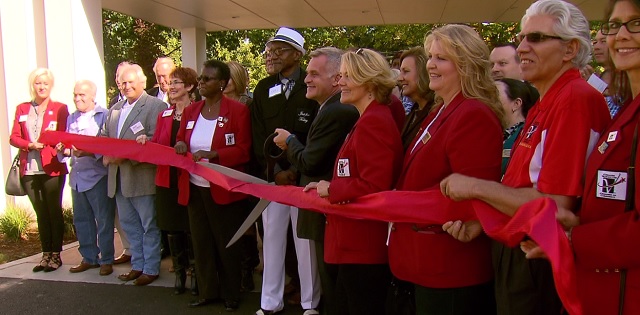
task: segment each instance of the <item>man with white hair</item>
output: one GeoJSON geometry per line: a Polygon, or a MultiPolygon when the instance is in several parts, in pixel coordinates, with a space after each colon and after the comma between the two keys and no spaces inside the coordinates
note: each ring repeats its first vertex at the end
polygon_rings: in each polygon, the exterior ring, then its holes
{"type": "MultiPolygon", "coordinates": [[[[160,259],[160,232],[156,224],[154,202],[155,186],[154,182],[156,169],[155,165],[119,158],[104,156],[103,163],[108,166],[108,193],[110,197],[115,197],[121,224],[127,235],[131,244],[131,271],[118,277],[122,281],[135,280],[134,285],[146,285],[157,279],[159,273],[160,259]]],[[[135,140],[137,136],[145,134],[150,139],[156,128],[156,123],[159,113],[166,109],[166,104],[159,99],[149,96],[144,90],[146,83],[146,78],[140,66],[135,63],[122,70],[119,77],[125,99],[115,104],[110,110],[101,135],[106,137],[135,140]]]]}
{"type": "MultiPolygon", "coordinates": [[[[107,169],[102,163],[102,156],[78,150],[74,147],[66,148],[60,143],[55,147],[63,156],[71,158],[69,178],[73,203],[73,219],[79,244],[79,251],[82,257],[82,263],[68,269],[72,273],[83,272],[90,269],[100,267],[99,275],[106,276],[113,272],[112,266],[114,259],[114,227],[115,205],[114,200],[107,195],[107,169]]],[[[88,136],[98,136],[107,118],[107,109],[96,105],[95,100],[97,87],[92,81],[81,80],[75,83],[74,92],[74,101],[77,110],[68,117],[66,130],[70,133],[88,136]]]]}
{"type": "Polygon", "coordinates": [[[168,98],[169,84],[169,77],[172,72],[175,68],[175,65],[172,59],[168,57],[161,57],[156,60],[154,65],[153,70],[156,80],[158,86],[152,88],[147,91],[148,94],[157,98],[163,101],[168,104],[169,102],[168,98]]]}

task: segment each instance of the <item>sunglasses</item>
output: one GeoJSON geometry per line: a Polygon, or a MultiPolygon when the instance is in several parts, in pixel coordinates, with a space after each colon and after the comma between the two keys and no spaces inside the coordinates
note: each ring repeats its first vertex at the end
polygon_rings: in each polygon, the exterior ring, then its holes
{"type": "Polygon", "coordinates": [[[197,81],[201,81],[208,82],[214,80],[219,80],[218,78],[206,76],[204,75],[202,75],[197,78],[197,81]]]}
{"type": "Polygon", "coordinates": [[[640,33],[640,18],[636,19],[633,19],[623,23],[615,21],[610,21],[603,24],[600,29],[603,35],[615,35],[621,30],[622,26],[626,26],[628,33],[640,33]]]}
{"type": "Polygon", "coordinates": [[[558,36],[553,35],[549,35],[538,32],[531,32],[533,33],[523,34],[519,34],[516,36],[516,40],[518,44],[525,40],[525,39],[530,43],[536,43],[543,42],[548,40],[553,39],[563,40],[563,38],[558,36]]]}

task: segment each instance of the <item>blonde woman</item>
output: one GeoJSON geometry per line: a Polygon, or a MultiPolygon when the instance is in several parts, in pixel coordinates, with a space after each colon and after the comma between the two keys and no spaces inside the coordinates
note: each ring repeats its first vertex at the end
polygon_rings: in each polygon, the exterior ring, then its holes
{"type": "Polygon", "coordinates": [[[249,77],[248,72],[244,66],[239,63],[235,61],[226,62],[230,69],[230,74],[231,76],[225,89],[223,92],[224,96],[249,106],[253,99],[247,94],[247,89],[249,82],[249,77]]]}
{"type": "Polygon", "coordinates": [[[67,105],[51,100],[50,94],[54,84],[54,77],[50,70],[43,68],[38,68],[29,74],[29,83],[31,95],[31,101],[19,104],[16,110],[12,131],[10,137],[10,144],[20,150],[21,182],[26,191],[36,213],[43,255],[41,261],[33,268],[34,272],[44,271],[48,272],[56,270],[62,265],[60,254],[63,239],[64,225],[61,205],[63,188],[68,171],[66,165],[58,161],[56,148],[38,142],[39,136],[45,131],[50,130],[65,131],[67,119],[69,115],[67,105]]]}

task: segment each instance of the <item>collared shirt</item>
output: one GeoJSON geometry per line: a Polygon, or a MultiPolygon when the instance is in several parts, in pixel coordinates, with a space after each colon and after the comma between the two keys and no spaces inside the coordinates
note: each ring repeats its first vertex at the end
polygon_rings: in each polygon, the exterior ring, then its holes
{"type": "MultiPolygon", "coordinates": [[[[30,142],[37,142],[42,129],[43,122],[44,116],[48,112],[48,108],[47,108],[39,113],[37,109],[38,105],[32,100],[31,105],[27,118],[28,133],[30,142]]],[[[39,150],[28,150],[25,174],[26,175],[46,174],[43,170],[41,155],[39,150]]]]}
{"type": "Polygon", "coordinates": [[[127,99],[123,105],[122,109],[120,113],[118,124],[118,138],[120,137],[123,125],[132,109],[135,105],[139,99],[138,97],[133,103],[129,104],[127,99]]]}
{"type": "MultiPolygon", "coordinates": [[[[95,186],[101,178],[107,175],[108,169],[102,164],[101,155],[76,157],[72,155],[70,164],[72,168],[69,175],[69,183],[71,188],[79,192],[84,192],[89,190],[95,186]]],[[[67,132],[74,134],[89,136],[95,136],[99,134],[102,127],[105,123],[108,111],[102,107],[96,106],[92,111],[84,113],[76,111],[69,116],[67,122],[67,132]]]]}

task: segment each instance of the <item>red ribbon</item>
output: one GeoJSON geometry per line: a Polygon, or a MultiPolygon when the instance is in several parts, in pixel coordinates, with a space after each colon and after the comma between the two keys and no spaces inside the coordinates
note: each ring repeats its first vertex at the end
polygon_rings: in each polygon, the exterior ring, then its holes
{"type": "Polygon", "coordinates": [[[555,202],[549,198],[543,198],[532,201],[522,206],[513,218],[506,216],[482,201],[455,202],[443,196],[439,190],[417,191],[386,191],[360,197],[347,204],[341,205],[330,204],[326,199],[321,198],[314,192],[303,192],[300,187],[290,186],[279,186],[249,183],[226,176],[193,161],[190,155],[185,156],[177,155],[173,148],[150,142],[141,145],[132,140],[90,137],[55,131],[47,131],[41,135],[39,142],[54,145],[61,142],[68,147],[73,146],[84,151],[160,165],[168,165],[181,168],[205,178],[212,183],[230,191],[239,192],[301,208],[358,219],[365,219],[401,223],[438,224],[454,220],[470,220],[479,219],[487,235],[512,247],[517,245],[527,235],[536,242],[546,254],[551,262],[556,288],[565,307],[570,314],[583,314],[577,295],[575,264],[572,250],[561,226],[554,217],[557,211],[555,202]],[[420,209],[439,209],[439,211],[424,211],[420,209]]]}

